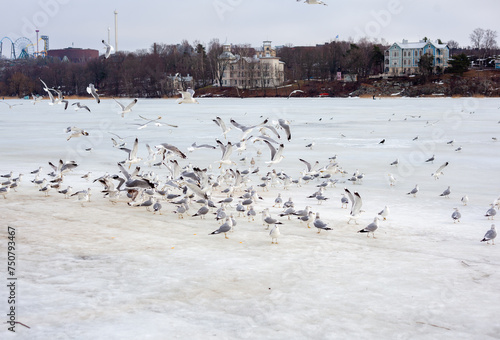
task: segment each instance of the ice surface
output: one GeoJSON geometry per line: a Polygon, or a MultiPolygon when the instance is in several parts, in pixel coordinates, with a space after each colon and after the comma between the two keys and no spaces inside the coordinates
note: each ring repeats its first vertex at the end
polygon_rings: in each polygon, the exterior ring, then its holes
{"type": "MultiPolygon", "coordinates": [[[[500,144],[491,138],[500,136],[498,99],[415,99],[403,98],[363,99],[301,98],[281,99],[199,99],[200,105],[178,105],[172,100],[140,100],[123,119],[114,100],[82,101],[93,113],[40,104],[0,108],[0,173],[25,174],[21,187],[0,199],[3,241],[6,245],[7,225],[17,228],[17,320],[31,327],[16,326],[17,337],[25,339],[381,339],[499,339],[500,327],[497,322],[500,253],[498,247],[479,242],[492,223],[483,215],[499,194],[500,144]],[[141,207],[129,207],[125,198],[115,206],[99,194],[102,185],[79,178],[91,170],[93,179],[106,173],[119,174],[116,163],[125,159],[127,153],[112,147],[110,131],[124,137],[129,148],[138,137],[140,158],[147,159],[146,143],[152,146],[162,143],[175,145],[189,156],[178,164],[212,168],[208,172],[219,175],[220,149],[187,151],[191,143],[216,145],[215,139],[237,143],[242,133],[233,127],[225,140],[220,128],[212,121],[217,116],[246,125],[282,118],[290,121],[292,138],[289,143],[281,130],[284,160],[269,168],[270,150],[264,143],[247,141],[247,151],[230,156],[239,169],[249,169],[252,156],[261,172],[250,176],[252,185],[261,184],[260,177],[275,168],[297,179],[306,168],[299,158],[325,166],[333,155],[347,175],[335,174],[336,187],[327,187],[323,194],[330,199],[320,205],[309,197],[323,180],[316,180],[286,189],[281,185],[257,193],[264,198],[258,203],[255,223],[238,216],[235,231],[225,235],[208,235],[220,226],[213,217],[178,219],[173,203],[163,202],[163,215],[154,214],[141,207]],[[310,205],[333,230],[318,233],[296,219],[281,218],[279,245],[273,245],[259,215],[266,206],[274,218],[283,210],[272,206],[278,193],[293,199],[298,210],[310,205]],[[80,165],[65,177],[62,187],[70,185],[76,190],[92,188],[92,199],[85,206],[52,190],[47,198],[32,184],[30,172],[43,165],[43,176],[51,171],[47,162],[54,162],[74,160],[80,165]],[[340,207],[343,188],[359,192],[364,202],[358,224],[348,224],[348,211],[340,207]],[[381,221],[375,239],[356,232],[368,225],[387,204],[391,212],[386,221],[381,221]],[[176,128],[152,125],[137,130],[140,115],[180,126],[176,128]],[[73,125],[90,132],[90,136],[67,140],[66,128],[73,125]],[[361,185],[346,180],[357,170],[365,175],[361,185]],[[437,181],[430,175],[446,161],[450,162],[437,181]],[[462,213],[461,223],[453,223],[451,215],[456,206],[462,213]],[[407,194],[417,183],[421,189],[416,197],[407,194]],[[463,207],[459,199],[467,193],[470,203],[463,207]],[[438,196],[450,185],[450,199],[438,196]],[[393,173],[397,183],[390,187],[388,173],[393,173]],[[435,153],[436,161],[432,164],[424,161],[435,153]],[[389,165],[399,157],[398,167],[389,165]],[[314,141],[313,149],[304,147],[314,141]]],[[[163,181],[169,173],[165,167],[153,168],[141,163],[142,171],[155,171],[163,181]]],[[[4,324],[1,337],[12,336],[4,324]]],[[[215,190],[214,201],[227,197],[215,190]]],[[[200,205],[192,203],[190,211],[194,214],[200,205]]],[[[1,255],[6,264],[6,250],[1,255]]]]}

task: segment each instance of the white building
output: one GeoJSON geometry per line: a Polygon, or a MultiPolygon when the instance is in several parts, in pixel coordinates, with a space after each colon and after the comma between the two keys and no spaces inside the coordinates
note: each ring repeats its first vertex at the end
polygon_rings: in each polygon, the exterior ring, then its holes
{"type": "Polygon", "coordinates": [[[284,62],[280,61],[280,57],[276,57],[276,51],[272,49],[270,41],[264,41],[262,50],[258,51],[256,55],[252,57],[242,57],[239,55],[234,55],[231,51],[231,45],[224,45],[222,54],[219,57],[219,72],[222,72],[222,86],[235,87],[242,89],[247,88],[270,88],[282,85],[284,82],[284,62]]]}

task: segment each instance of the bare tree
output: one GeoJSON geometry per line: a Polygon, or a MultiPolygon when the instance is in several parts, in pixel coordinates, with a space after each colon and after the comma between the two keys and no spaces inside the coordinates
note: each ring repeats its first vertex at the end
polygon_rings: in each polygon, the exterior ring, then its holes
{"type": "Polygon", "coordinates": [[[482,46],[485,33],[484,29],[480,28],[476,28],[470,35],[469,37],[473,48],[480,49],[482,46]]]}
{"type": "Polygon", "coordinates": [[[497,48],[497,44],[496,40],[497,36],[497,32],[490,29],[488,29],[484,31],[484,37],[482,47],[488,52],[492,50],[493,49],[497,48]]]}

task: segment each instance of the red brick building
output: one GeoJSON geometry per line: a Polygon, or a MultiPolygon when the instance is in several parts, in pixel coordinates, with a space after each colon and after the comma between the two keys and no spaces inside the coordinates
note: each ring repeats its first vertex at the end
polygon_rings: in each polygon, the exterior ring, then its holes
{"type": "Polygon", "coordinates": [[[67,60],[71,62],[78,63],[84,63],[92,59],[99,57],[99,50],[89,49],[73,48],[69,47],[71,48],[53,50],[49,50],[47,54],[49,58],[50,57],[54,58],[58,58],[62,60],[67,60]]]}

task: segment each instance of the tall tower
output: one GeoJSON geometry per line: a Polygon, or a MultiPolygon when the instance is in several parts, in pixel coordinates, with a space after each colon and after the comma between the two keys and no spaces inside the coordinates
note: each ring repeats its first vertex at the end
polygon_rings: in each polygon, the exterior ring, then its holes
{"type": "Polygon", "coordinates": [[[35,54],[38,58],[39,54],[39,46],[38,42],[39,38],[38,39],[39,31],[40,30],[36,29],[36,44],[37,48],[36,49],[36,54],[35,54]]]}
{"type": "Polygon", "coordinates": [[[115,18],[115,53],[118,52],[117,35],[118,37],[117,30],[117,17],[118,13],[116,9],[114,12],[115,18]]]}

